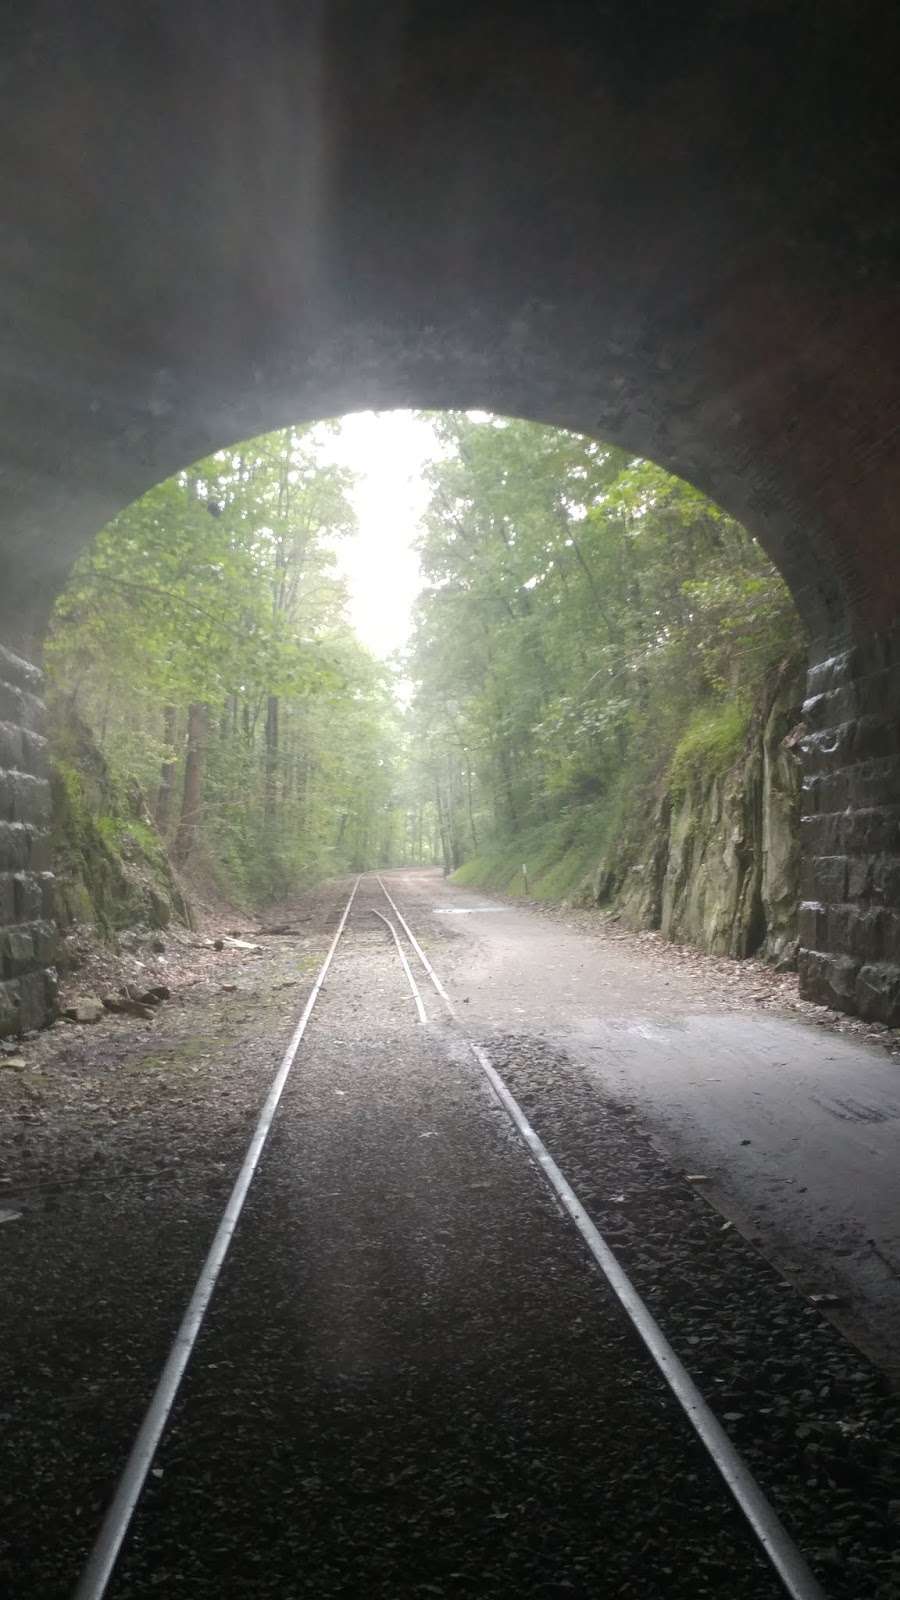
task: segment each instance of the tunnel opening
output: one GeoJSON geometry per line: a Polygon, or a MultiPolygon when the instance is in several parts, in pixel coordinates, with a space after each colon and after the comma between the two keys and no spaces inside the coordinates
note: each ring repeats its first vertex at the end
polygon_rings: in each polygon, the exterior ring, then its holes
{"type": "Polygon", "coordinates": [[[649,461],[579,434],[484,412],[390,413],[283,429],[195,461],[118,514],[83,554],[56,603],[46,644],[55,881],[51,890],[64,961],[79,962],[86,925],[105,935],[185,917],[192,890],[247,910],[286,901],[303,886],[342,871],[437,863],[467,885],[603,907],[616,919],[731,957],[762,953],[786,970],[796,963],[799,886],[799,768],[796,747],[808,639],[782,579],[753,538],[706,496],[649,461]],[[352,625],[350,611],[381,644],[374,654],[352,625]],[[398,561],[407,593],[396,597],[398,561]]]}
{"type": "MultiPolygon", "coordinates": [[[[462,504],[489,543],[499,529],[508,565],[521,562],[514,525],[517,513],[526,527],[535,520],[514,487],[533,484],[546,526],[508,592],[488,594],[486,620],[539,610],[548,589],[562,585],[544,616],[558,630],[560,616],[578,625],[562,630],[554,648],[562,659],[574,641],[591,670],[580,673],[587,684],[587,703],[566,692],[566,683],[519,715],[514,754],[482,725],[480,732],[448,737],[440,776],[435,759],[418,755],[432,794],[403,824],[405,844],[394,842],[398,791],[410,751],[402,747],[417,737],[421,752],[429,739],[395,723],[391,757],[365,755],[366,739],[357,739],[358,778],[311,874],[329,864],[360,868],[430,855],[466,880],[513,891],[588,898],[637,923],[737,957],[760,952],[788,967],[797,956],[797,908],[800,905],[799,959],[804,993],[889,1021],[894,1015],[891,916],[883,902],[888,898],[874,878],[848,909],[850,862],[832,860],[833,848],[818,869],[809,859],[801,866],[798,833],[800,756],[833,758],[829,732],[815,729],[823,713],[847,701],[846,692],[827,690],[806,699],[812,730],[801,724],[799,689],[808,633],[788,598],[788,590],[749,534],[697,490],[680,484],[683,505],[670,505],[666,514],[680,534],[695,521],[711,553],[718,547],[723,572],[698,575],[696,550],[685,540],[677,584],[667,580],[630,610],[655,618],[643,642],[647,660],[673,649],[672,636],[683,632],[686,653],[674,676],[697,701],[691,720],[683,713],[674,738],[670,728],[639,771],[625,763],[625,722],[646,690],[635,691],[641,673],[623,645],[630,624],[610,620],[604,583],[614,592],[629,562],[608,562],[601,582],[583,553],[580,523],[597,517],[610,479],[615,481],[613,517],[639,527],[657,503],[678,498],[672,487],[681,481],[619,447],[544,425],[493,417],[493,413],[446,413],[473,419],[474,434],[514,442],[509,461],[487,461],[495,481],[460,490],[462,504]],[[512,778],[511,764],[523,767],[523,749],[543,743],[548,750],[569,743],[554,775],[539,766],[527,777],[512,778]],[[749,762],[739,784],[700,796],[704,778],[714,781],[735,762],[754,722],[749,762]],[[562,464],[560,481],[551,490],[539,478],[557,447],[551,441],[577,441],[583,459],[562,464]],[[597,683],[617,675],[625,707],[596,707],[597,683]],[[765,658],[769,677],[764,693],[760,682],[742,683],[741,657],[765,658]],[[385,793],[360,823],[359,796],[377,772],[385,793]],[[490,776],[475,773],[478,740],[493,742],[490,776]],[[842,896],[832,912],[820,898],[816,873],[842,896]],[[571,599],[572,582],[584,585],[591,627],[571,599]],[[512,495],[513,509],[492,520],[491,495],[512,495]],[[736,541],[753,554],[741,573],[736,541]],[[490,816],[477,816],[486,794],[490,816]],[[618,760],[620,781],[609,782],[618,760]]],[[[311,558],[322,597],[330,593],[332,638],[315,640],[312,654],[279,668],[299,699],[292,710],[280,691],[259,699],[252,712],[234,688],[220,690],[230,671],[235,684],[252,679],[265,659],[270,678],[284,640],[286,590],[299,584],[299,566],[289,579],[286,541],[271,528],[273,503],[290,498],[312,459],[286,467],[281,453],[316,435],[315,423],[216,453],[182,471],[115,518],[100,540],[104,555],[85,558],[76,570],[88,582],[77,600],[78,577],[58,605],[48,657],[53,668],[58,747],[53,773],[56,812],[66,816],[70,836],[86,806],[79,766],[92,765],[103,774],[90,802],[107,824],[127,838],[147,874],[142,916],[184,915],[184,898],[166,870],[167,853],[183,867],[196,850],[197,819],[218,815],[222,824],[207,851],[207,877],[215,881],[224,866],[228,890],[247,900],[298,880],[274,834],[309,836],[302,816],[318,768],[301,752],[302,726],[328,677],[357,679],[354,694],[369,714],[389,718],[390,686],[372,663],[348,667],[349,635],[340,643],[340,583],[332,583],[326,546],[352,523],[346,483],[335,468],[318,493],[326,512],[320,530],[326,544],[311,558]],[[122,680],[140,681],[139,699],[151,692],[147,666],[173,617],[185,624],[159,680],[161,731],[139,757],[133,716],[110,676],[94,723],[120,734],[116,760],[134,781],[124,803],[101,760],[95,761],[96,731],[78,730],[78,700],[89,682],[91,650],[100,637],[115,656],[114,636],[130,641],[131,657],[122,680]],[[184,671],[184,639],[192,637],[195,671],[202,657],[210,691],[179,709],[162,683],[179,658],[184,671]],[[228,531],[251,480],[269,474],[265,495],[249,516],[258,536],[255,552],[228,531]],[[260,818],[230,827],[239,814],[260,729],[265,758],[260,818]],[[225,727],[245,741],[245,769],[235,788],[234,773],[224,774],[225,727]],[[194,595],[167,590],[158,573],[139,574],[156,560],[183,583],[193,561],[194,595]],[[160,532],[168,519],[192,521],[193,533],[167,555],[160,532]],[[270,565],[268,630],[247,594],[270,565]],[[256,652],[256,664],[237,669],[238,641],[256,652]],[[294,786],[290,823],[276,819],[288,787],[294,786]],[[212,544],[205,567],[187,553],[194,545],[212,544]],[[157,825],[168,843],[149,843],[157,825]]],[[[43,837],[48,821],[42,713],[33,667],[11,654],[7,759],[12,777],[9,803],[10,948],[5,975],[5,1027],[11,1033],[52,1016],[54,921],[69,927],[86,910],[85,862],[69,839],[62,889],[53,887],[51,856],[43,837]]],[[[435,533],[431,557],[431,617],[420,616],[419,702],[428,702],[427,630],[447,613],[463,569],[453,575],[448,543],[435,533]]],[[[134,918],[134,906],[116,851],[93,840],[97,871],[117,887],[100,891],[99,924],[108,929],[134,918]]],[[[835,783],[828,772],[807,782],[808,834],[821,831],[818,813],[835,783]]],[[[526,624],[534,635],[520,682],[548,667],[541,622],[526,624]]],[[[859,646],[813,666],[813,678],[855,670],[859,646]]],[[[446,445],[465,477],[467,445],[458,437],[446,445]]],[[[889,778],[888,764],[866,763],[863,780],[889,778]]],[[[452,522],[452,473],[433,495],[444,495],[452,522]]],[[[892,675],[889,659],[869,689],[877,695],[879,683],[892,675]]],[[[448,686],[436,715],[446,725],[448,686]]],[[[640,545],[630,533],[619,553],[640,545]]],[[[890,877],[890,858],[873,869],[890,877]]],[[[647,728],[660,713],[644,707],[647,728]]],[[[47,576],[42,579],[43,606],[48,604],[47,576]]],[[[495,708],[498,725],[510,714],[495,708]]]]}

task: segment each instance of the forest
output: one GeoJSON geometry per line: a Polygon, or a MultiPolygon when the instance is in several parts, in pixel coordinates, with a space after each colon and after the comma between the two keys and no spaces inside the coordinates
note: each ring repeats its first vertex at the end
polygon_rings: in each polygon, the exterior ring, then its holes
{"type": "Polygon", "coordinates": [[[187,887],[206,884],[232,904],[259,908],[327,875],[377,866],[435,863],[467,882],[552,898],[610,898],[622,874],[597,879],[597,861],[631,860],[664,792],[676,797],[696,781],[724,772],[740,756],[765,682],[786,660],[802,661],[805,641],[786,586],[753,538],[703,494],[648,461],[563,430],[477,413],[441,413],[428,418],[435,447],[425,469],[427,503],[419,534],[421,587],[405,649],[378,660],[353,633],[336,552],[356,535],[351,474],[323,450],[329,424],[288,428],[211,456],[152,490],[99,533],[58,602],[47,652],[56,792],[70,817],[85,801],[85,770],[102,763],[105,817],[93,819],[111,845],[121,836],[165,854],[187,887]]]}

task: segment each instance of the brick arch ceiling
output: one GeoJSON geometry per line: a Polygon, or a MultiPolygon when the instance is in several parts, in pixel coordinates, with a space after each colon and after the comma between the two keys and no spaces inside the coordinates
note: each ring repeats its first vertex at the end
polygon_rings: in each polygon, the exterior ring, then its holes
{"type": "Polygon", "coordinates": [[[893,5],[734,0],[684,7],[620,0],[551,6],[346,0],[162,0],[154,7],[38,3],[5,23],[0,316],[0,638],[33,636],[75,552],[113,512],[171,471],[211,449],[289,421],[375,405],[480,406],[580,429],[653,457],[703,487],[750,526],[782,568],[814,632],[825,639],[889,627],[900,609],[900,324],[895,70],[899,32],[893,5]]]}

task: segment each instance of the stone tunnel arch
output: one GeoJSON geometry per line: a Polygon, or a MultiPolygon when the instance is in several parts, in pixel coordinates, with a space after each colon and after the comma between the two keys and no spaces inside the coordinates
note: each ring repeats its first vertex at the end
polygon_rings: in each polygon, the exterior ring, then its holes
{"type": "Polygon", "coordinates": [[[320,3],[189,0],[126,12],[106,0],[75,8],[46,0],[10,26],[2,114],[7,122],[2,238],[5,336],[0,375],[0,641],[6,641],[0,763],[9,772],[0,835],[5,995],[14,1011],[31,982],[38,1012],[47,942],[40,906],[42,785],[37,680],[25,661],[76,550],[120,507],[191,459],[285,422],[372,406],[476,406],[574,428],[650,456],[707,491],[755,533],[784,573],[816,642],[811,676],[804,977],[809,992],[886,1019],[900,1015],[900,653],[900,549],[895,524],[900,495],[900,309],[895,182],[898,122],[894,72],[900,33],[897,8],[748,0],[684,8],[580,3],[546,6],[320,3]]]}

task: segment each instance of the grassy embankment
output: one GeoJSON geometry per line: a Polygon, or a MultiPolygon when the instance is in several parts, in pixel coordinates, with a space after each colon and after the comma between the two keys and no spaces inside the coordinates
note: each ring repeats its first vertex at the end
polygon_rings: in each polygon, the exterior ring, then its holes
{"type": "Polygon", "coordinates": [[[736,699],[703,706],[694,712],[667,760],[653,759],[649,749],[635,754],[621,769],[602,798],[580,806],[571,805],[554,818],[488,841],[484,849],[464,863],[453,876],[454,883],[547,902],[570,900],[583,904],[613,896],[630,864],[654,842],[650,837],[664,792],[678,798],[692,786],[700,788],[738,760],[746,740],[750,718],[748,706],[736,699]],[[527,891],[522,866],[528,867],[527,891]]]}

